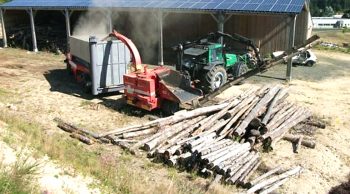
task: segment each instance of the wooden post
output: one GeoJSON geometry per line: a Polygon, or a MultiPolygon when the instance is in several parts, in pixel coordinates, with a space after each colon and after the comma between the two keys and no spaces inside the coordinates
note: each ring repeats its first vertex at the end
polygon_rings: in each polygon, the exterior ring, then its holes
{"type": "Polygon", "coordinates": [[[35,22],[34,18],[35,13],[34,13],[32,8],[28,10],[28,11],[30,18],[31,30],[32,34],[32,38],[33,52],[38,52],[37,41],[35,29],[35,22]]]}
{"type": "Polygon", "coordinates": [[[4,19],[4,15],[5,11],[1,9],[0,10],[0,17],[2,29],[3,41],[3,46],[4,48],[8,47],[7,42],[7,37],[5,25],[4,19]]]}
{"type": "MultiPolygon", "coordinates": [[[[291,20],[292,20],[290,29],[291,29],[289,36],[289,47],[292,48],[295,46],[295,37],[296,21],[297,15],[293,15],[292,17],[291,15],[291,20]]],[[[291,57],[288,61],[286,77],[287,81],[291,81],[292,79],[292,59],[291,57]]]]}

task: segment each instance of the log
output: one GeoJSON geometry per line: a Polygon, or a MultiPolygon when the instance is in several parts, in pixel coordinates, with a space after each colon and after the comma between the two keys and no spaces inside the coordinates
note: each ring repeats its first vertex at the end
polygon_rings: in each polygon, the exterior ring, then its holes
{"type": "Polygon", "coordinates": [[[98,135],[96,133],[92,132],[89,130],[75,126],[75,125],[68,123],[59,118],[55,117],[57,118],[54,118],[54,122],[55,120],[58,124],[57,126],[63,130],[70,133],[74,133],[72,132],[78,133],[84,135],[84,134],[92,137],[96,139],[98,138],[98,135]]]}
{"type": "Polygon", "coordinates": [[[281,139],[283,138],[283,137],[289,130],[290,129],[302,121],[311,116],[311,112],[307,111],[305,111],[302,109],[301,108],[298,114],[296,112],[295,117],[294,117],[287,122],[283,123],[277,130],[276,128],[276,132],[271,134],[270,136],[273,141],[272,142],[272,146],[281,139]]]}
{"type": "Polygon", "coordinates": [[[162,127],[170,124],[179,122],[188,119],[214,112],[220,110],[224,108],[229,104],[227,103],[222,103],[224,104],[215,105],[196,109],[191,111],[187,111],[186,113],[179,115],[175,115],[168,117],[159,119],[142,124],[138,125],[130,126],[123,128],[112,130],[102,133],[97,136],[102,137],[109,135],[119,133],[138,131],[142,129],[146,129],[152,127],[159,126],[157,127],[162,127]]]}
{"type": "Polygon", "coordinates": [[[202,155],[206,155],[219,149],[230,146],[231,145],[234,143],[232,140],[226,139],[221,141],[220,141],[217,143],[211,146],[209,144],[207,147],[203,148],[200,150],[197,151],[202,155]]]}
{"type": "Polygon", "coordinates": [[[298,109],[296,106],[291,106],[289,109],[284,112],[281,113],[274,116],[272,120],[266,125],[266,127],[268,131],[272,131],[274,130],[278,127],[293,115],[298,109]]]}
{"type": "Polygon", "coordinates": [[[252,166],[257,159],[258,161],[259,155],[258,153],[255,153],[252,159],[251,159],[240,168],[234,175],[230,177],[228,181],[230,184],[234,184],[244,172],[252,166]]]}
{"type": "Polygon", "coordinates": [[[267,187],[267,188],[260,191],[259,194],[268,194],[277,189],[282,185],[287,182],[289,178],[284,178],[286,179],[282,179],[274,183],[269,187],[267,187]]]}
{"type": "MultiPolygon", "coordinates": [[[[314,149],[316,145],[316,143],[315,142],[311,140],[306,140],[304,137],[301,142],[301,146],[302,145],[306,147],[314,149]]],[[[287,134],[282,138],[285,140],[293,143],[297,143],[299,139],[298,136],[296,136],[291,134],[287,134]]]]}
{"type": "Polygon", "coordinates": [[[241,185],[246,186],[248,182],[249,179],[259,167],[261,165],[262,161],[258,161],[255,165],[246,176],[242,179],[240,179],[240,181],[241,185]]]}
{"type": "Polygon", "coordinates": [[[251,147],[249,143],[246,143],[234,149],[231,149],[227,154],[223,155],[220,157],[214,160],[210,163],[209,164],[210,167],[213,167],[225,161],[226,160],[232,158],[230,157],[237,158],[240,154],[241,153],[247,152],[249,151],[251,147]]]}
{"type": "Polygon", "coordinates": [[[203,162],[207,164],[208,163],[218,158],[223,155],[224,155],[234,149],[238,148],[241,145],[239,144],[235,142],[235,143],[227,147],[224,147],[220,149],[206,155],[202,155],[201,158],[203,161],[203,162]]]}
{"type": "Polygon", "coordinates": [[[195,123],[196,123],[202,119],[202,117],[198,117],[189,121],[183,122],[178,123],[172,126],[166,128],[161,134],[161,135],[146,143],[145,142],[144,149],[147,151],[149,151],[155,148],[158,144],[164,142],[162,141],[166,141],[166,139],[170,137],[192,125],[195,123]]]}
{"type": "Polygon", "coordinates": [[[280,89],[277,93],[276,95],[271,102],[263,119],[261,123],[264,125],[266,125],[270,119],[274,108],[279,99],[283,97],[288,91],[288,89],[280,89]]]}
{"type": "Polygon", "coordinates": [[[256,152],[250,152],[247,156],[240,161],[230,165],[227,169],[226,171],[226,175],[229,177],[235,176],[233,175],[245,164],[253,158],[256,154],[256,152]]]}
{"type": "Polygon", "coordinates": [[[133,138],[141,136],[153,134],[157,132],[159,130],[155,127],[151,127],[153,128],[149,128],[144,130],[132,132],[123,133],[123,135],[122,135],[124,139],[133,138]]]}
{"type": "Polygon", "coordinates": [[[301,172],[302,168],[299,166],[296,167],[283,173],[279,175],[274,176],[268,179],[262,181],[258,183],[252,187],[247,191],[247,194],[251,194],[269,185],[270,185],[275,182],[282,180],[286,178],[294,175],[301,172]]]}
{"type": "Polygon", "coordinates": [[[245,185],[243,183],[243,181],[250,172],[255,168],[257,168],[256,166],[261,163],[260,159],[259,158],[255,160],[242,174],[236,181],[236,183],[239,185],[243,185],[241,186],[245,185]]]}
{"type": "Polygon", "coordinates": [[[260,176],[249,182],[250,185],[247,187],[252,187],[250,186],[255,185],[262,180],[280,171],[281,169],[282,171],[282,167],[281,166],[277,166],[279,167],[274,168],[260,176]]]}
{"type": "Polygon", "coordinates": [[[76,139],[77,139],[82,142],[88,145],[90,145],[94,144],[94,141],[87,137],[83,135],[77,133],[73,133],[69,136],[76,139]]]}
{"type": "MultiPolygon", "coordinates": [[[[258,97],[255,97],[253,96],[246,101],[245,101],[239,105],[238,105],[236,110],[239,110],[230,120],[223,130],[220,132],[220,136],[221,135],[227,132],[236,121],[253,105],[251,104],[255,104],[258,100],[258,97]],[[248,105],[251,101],[252,103],[249,105],[248,105]],[[250,100],[251,98],[252,100],[252,101],[250,100]]],[[[231,112],[231,111],[228,113],[233,114],[236,112],[231,112]]]]}
{"type": "Polygon", "coordinates": [[[303,136],[301,135],[300,134],[297,144],[295,144],[295,148],[294,152],[297,153],[298,153],[298,149],[300,148],[302,140],[303,140],[303,136]]]}
{"type": "Polygon", "coordinates": [[[221,174],[225,175],[228,168],[230,166],[234,164],[238,163],[248,156],[250,153],[251,152],[246,152],[244,153],[243,153],[239,156],[237,158],[233,158],[229,160],[224,161],[223,163],[219,164],[218,165],[214,167],[215,171],[219,173],[220,174],[221,174]]]}
{"type": "Polygon", "coordinates": [[[175,154],[177,150],[181,148],[181,145],[173,145],[173,146],[165,150],[164,155],[164,157],[168,159],[173,155],[175,154]]]}
{"type": "Polygon", "coordinates": [[[246,128],[249,124],[253,118],[257,117],[259,113],[272,99],[280,89],[278,88],[280,87],[271,87],[269,91],[257,104],[247,116],[238,127],[235,131],[234,134],[235,136],[239,136],[243,134],[246,128]]]}

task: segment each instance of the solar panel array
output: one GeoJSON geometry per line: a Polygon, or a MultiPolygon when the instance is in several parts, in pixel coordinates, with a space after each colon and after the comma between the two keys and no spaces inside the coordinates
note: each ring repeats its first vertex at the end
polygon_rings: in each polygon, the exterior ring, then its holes
{"type": "Polygon", "coordinates": [[[188,10],[203,11],[243,12],[271,13],[300,13],[306,0],[13,0],[0,6],[6,9],[18,9],[27,8],[42,9],[83,8],[102,8],[108,7],[112,8],[135,9],[160,9],[178,11],[184,11],[188,10]]]}

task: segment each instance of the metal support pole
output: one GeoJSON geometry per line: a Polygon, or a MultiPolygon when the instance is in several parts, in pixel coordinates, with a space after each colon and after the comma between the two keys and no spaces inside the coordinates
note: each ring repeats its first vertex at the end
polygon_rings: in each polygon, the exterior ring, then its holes
{"type": "MultiPolygon", "coordinates": [[[[219,12],[217,17],[218,31],[220,32],[224,32],[225,17],[224,13],[220,12],[219,12]]],[[[221,37],[219,41],[222,45],[223,43],[223,37],[221,37]]]]}
{"type": "MultiPolygon", "coordinates": [[[[290,30],[291,30],[290,32],[289,43],[289,47],[292,48],[295,46],[295,35],[296,25],[296,21],[297,15],[293,15],[292,17],[291,15],[291,21],[292,19],[290,30]]],[[[291,57],[288,61],[286,76],[287,81],[291,81],[292,79],[292,60],[291,57]]]]}
{"type": "Polygon", "coordinates": [[[37,43],[35,28],[35,23],[34,18],[33,9],[29,9],[30,20],[31,26],[32,36],[33,46],[33,50],[34,52],[38,52],[37,43]]]}
{"type": "Polygon", "coordinates": [[[159,26],[159,34],[160,32],[159,37],[159,65],[163,66],[164,65],[164,61],[163,44],[163,14],[160,10],[158,14],[159,26]]]}
{"type": "Polygon", "coordinates": [[[70,20],[70,14],[68,9],[65,9],[64,14],[65,15],[66,27],[67,43],[67,52],[69,52],[70,48],[69,39],[71,35],[71,31],[70,20]]]}
{"type": "Polygon", "coordinates": [[[4,48],[8,47],[7,42],[7,36],[5,27],[4,16],[4,12],[1,8],[0,11],[0,17],[2,29],[3,41],[3,46],[4,48]]]}

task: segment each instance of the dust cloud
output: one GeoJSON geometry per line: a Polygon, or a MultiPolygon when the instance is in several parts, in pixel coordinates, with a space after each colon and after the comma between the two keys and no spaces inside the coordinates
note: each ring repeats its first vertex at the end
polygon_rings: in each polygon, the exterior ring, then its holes
{"type": "MultiPolygon", "coordinates": [[[[149,11],[142,12],[134,10],[136,11],[112,11],[112,24],[114,29],[126,36],[134,42],[140,53],[144,63],[156,64],[158,60],[159,31],[159,28],[157,14],[158,13],[149,11]]],[[[73,29],[73,36],[79,36],[106,35],[110,33],[109,27],[109,23],[107,15],[110,10],[106,9],[91,9],[84,13],[83,13],[77,21],[73,29]]],[[[95,0],[93,2],[94,6],[99,1],[95,0]]]]}

